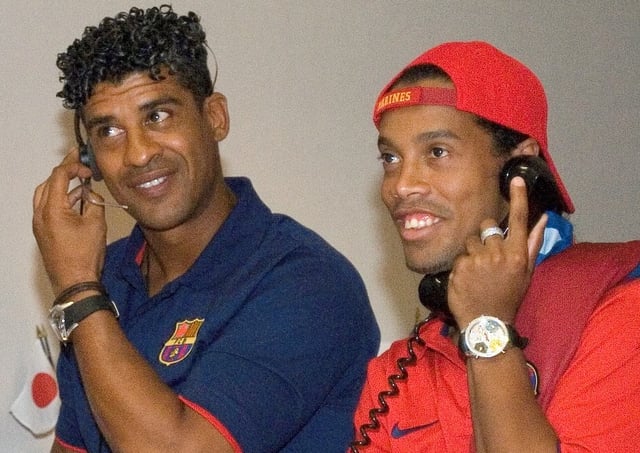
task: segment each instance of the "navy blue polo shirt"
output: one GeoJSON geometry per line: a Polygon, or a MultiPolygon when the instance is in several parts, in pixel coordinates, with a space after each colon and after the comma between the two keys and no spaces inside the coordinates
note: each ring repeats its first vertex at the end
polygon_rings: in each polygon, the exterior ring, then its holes
{"type": "MultiPolygon", "coordinates": [[[[136,226],[131,235],[108,246],[103,282],[120,311],[120,324],[129,340],[163,380],[185,401],[200,407],[224,426],[245,452],[293,451],[343,452],[353,435],[352,417],[364,380],[367,362],[378,351],[379,333],[362,280],[349,261],[313,232],[286,216],[272,213],[261,201],[247,178],[226,178],[238,201],[231,214],[191,268],[153,297],[149,298],[136,257],[145,243],[141,230],[136,226]]],[[[63,406],[55,433],[64,443],[90,451],[110,451],[97,429],[84,393],[71,346],[61,352],[57,369],[63,406]]]]}

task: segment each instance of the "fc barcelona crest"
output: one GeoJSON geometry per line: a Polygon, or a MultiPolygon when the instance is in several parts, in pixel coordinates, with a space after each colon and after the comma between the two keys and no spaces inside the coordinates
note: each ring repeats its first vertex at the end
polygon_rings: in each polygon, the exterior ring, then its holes
{"type": "Polygon", "coordinates": [[[166,341],[164,346],[160,352],[159,357],[160,362],[168,366],[180,362],[188,356],[192,350],[196,341],[197,335],[200,328],[205,319],[195,319],[193,320],[185,320],[181,322],[177,322],[175,328],[173,335],[166,341]]]}

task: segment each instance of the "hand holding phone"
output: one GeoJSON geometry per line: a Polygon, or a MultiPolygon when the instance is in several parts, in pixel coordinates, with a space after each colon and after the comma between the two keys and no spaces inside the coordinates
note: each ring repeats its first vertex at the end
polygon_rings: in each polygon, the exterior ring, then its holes
{"type": "Polygon", "coordinates": [[[79,214],[75,207],[82,198],[82,187],[69,188],[70,182],[77,178],[84,179],[90,177],[90,171],[79,163],[78,152],[74,150],[65,157],[61,164],[54,168],[49,178],[35,189],[33,201],[33,231],[40,249],[45,267],[55,293],[80,281],[97,281],[100,276],[105,254],[107,228],[103,208],[86,209],[83,215],[79,214]]]}
{"type": "MultiPolygon", "coordinates": [[[[447,300],[449,308],[459,327],[464,327],[472,320],[482,315],[495,316],[508,323],[513,323],[518,309],[528,287],[533,272],[538,250],[542,244],[546,215],[529,232],[528,223],[528,212],[527,189],[522,177],[515,177],[510,184],[510,196],[508,221],[509,229],[505,237],[498,235],[488,237],[484,243],[479,237],[472,238],[466,242],[466,252],[456,258],[449,278],[447,300]]],[[[487,219],[480,224],[481,229],[495,226],[495,220],[487,219]]]]}
{"type": "MultiPolygon", "coordinates": [[[[551,173],[543,159],[536,156],[518,156],[508,160],[501,171],[500,180],[500,189],[505,199],[510,200],[510,184],[514,177],[519,176],[523,178],[527,187],[526,194],[528,215],[527,230],[532,229],[544,211],[549,210],[562,212],[562,204],[559,190],[551,173]]],[[[456,325],[456,321],[449,307],[448,300],[449,275],[450,270],[436,274],[426,275],[419,284],[419,296],[422,304],[450,325],[456,325]]],[[[510,209],[510,215],[514,213],[514,209],[510,209]]]]}

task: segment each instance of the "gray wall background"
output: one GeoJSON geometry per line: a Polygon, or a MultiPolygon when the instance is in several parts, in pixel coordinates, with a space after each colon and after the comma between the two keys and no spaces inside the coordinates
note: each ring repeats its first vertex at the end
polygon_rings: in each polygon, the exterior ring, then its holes
{"type": "MultiPolygon", "coordinates": [[[[263,199],[276,211],[288,213],[320,233],[354,262],[363,276],[381,326],[384,344],[407,335],[416,317],[418,276],[406,270],[396,235],[377,196],[381,172],[376,152],[376,133],[369,116],[378,90],[406,63],[427,48],[447,40],[486,39],[529,65],[541,77],[549,98],[549,147],[578,209],[573,216],[579,241],[618,241],[638,238],[639,165],[640,1],[436,1],[326,0],[317,2],[277,1],[174,1],[177,12],[193,10],[201,14],[220,67],[217,88],[228,96],[231,115],[231,134],[221,145],[226,174],[250,176],[263,199]]],[[[47,452],[53,437],[35,439],[12,419],[8,412],[23,383],[26,365],[22,359],[35,339],[35,325],[44,323],[52,297],[31,232],[32,192],[73,144],[71,114],[63,109],[55,94],[60,88],[54,59],[89,25],[132,5],[121,0],[87,2],[74,0],[11,2],[4,0],[0,26],[2,60],[0,168],[2,244],[0,266],[0,326],[3,333],[2,386],[0,390],[0,451],[47,452]]],[[[126,234],[132,224],[125,214],[109,208],[110,240],[126,234]]],[[[152,6],[144,0],[138,6],[152,6]]]]}

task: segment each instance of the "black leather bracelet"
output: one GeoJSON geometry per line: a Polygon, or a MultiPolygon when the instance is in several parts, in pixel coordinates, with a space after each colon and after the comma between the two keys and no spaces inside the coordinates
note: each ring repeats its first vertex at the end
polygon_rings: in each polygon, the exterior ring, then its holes
{"type": "Polygon", "coordinates": [[[87,281],[78,283],[71,286],[62,291],[55,299],[53,303],[54,306],[63,303],[68,302],[74,295],[79,293],[83,291],[92,290],[99,291],[102,295],[106,296],[107,294],[106,290],[100,282],[96,281],[87,281]]]}

